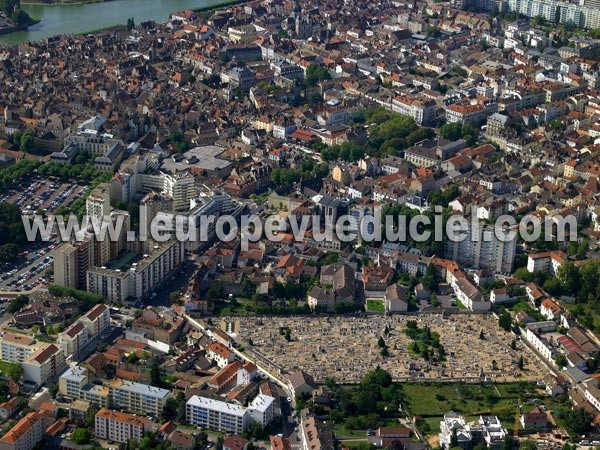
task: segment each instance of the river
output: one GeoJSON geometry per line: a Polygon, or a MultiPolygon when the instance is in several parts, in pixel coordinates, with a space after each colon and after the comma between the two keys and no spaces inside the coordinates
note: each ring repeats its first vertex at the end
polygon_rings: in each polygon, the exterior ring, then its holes
{"type": "Polygon", "coordinates": [[[72,33],[81,33],[107,27],[118,24],[125,24],[128,17],[133,17],[136,24],[148,20],[164,21],[168,18],[170,13],[181,10],[215,5],[224,2],[220,0],[116,0],[107,2],[75,5],[39,5],[23,4],[22,8],[33,17],[42,20],[37,24],[31,27],[26,31],[17,32],[0,36],[0,43],[18,44],[22,42],[40,40],[54,35],[72,33]]]}

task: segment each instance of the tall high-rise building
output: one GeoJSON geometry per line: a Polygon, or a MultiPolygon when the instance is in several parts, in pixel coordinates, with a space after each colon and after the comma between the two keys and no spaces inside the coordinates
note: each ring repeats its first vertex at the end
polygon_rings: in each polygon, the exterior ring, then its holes
{"type": "MultiPolygon", "coordinates": [[[[445,257],[452,260],[469,267],[476,268],[485,268],[493,272],[511,272],[513,266],[516,250],[516,237],[510,240],[506,239],[499,239],[495,231],[494,226],[482,223],[476,226],[467,221],[466,225],[462,230],[463,239],[459,241],[453,241],[448,238],[445,242],[445,257]]],[[[508,235],[509,230],[502,230],[501,234],[508,235]]]]}

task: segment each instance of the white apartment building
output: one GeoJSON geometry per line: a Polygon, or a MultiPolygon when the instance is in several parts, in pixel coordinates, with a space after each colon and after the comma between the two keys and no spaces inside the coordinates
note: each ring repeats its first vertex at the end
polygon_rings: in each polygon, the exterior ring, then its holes
{"type": "Polygon", "coordinates": [[[485,268],[494,272],[511,272],[515,256],[516,248],[516,238],[508,240],[509,230],[500,231],[507,237],[499,240],[495,231],[494,226],[481,223],[472,224],[468,220],[461,228],[461,237],[465,238],[456,242],[449,239],[445,240],[445,257],[466,266],[474,268],[485,268]]]}
{"type": "Polygon", "coordinates": [[[413,118],[418,125],[425,125],[431,122],[435,118],[436,106],[435,102],[431,100],[421,100],[411,97],[403,95],[392,99],[391,111],[413,118]]]}
{"type": "Polygon", "coordinates": [[[572,23],[580,27],[587,28],[596,28],[600,26],[600,16],[598,8],[580,4],[556,0],[508,0],[507,5],[509,11],[519,13],[531,18],[541,16],[548,21],[554,22],[558,13],[559,24],[572,23]]]}
{"type": "Polygon", "coordinates": [[[123,409],[138,414],[151,415],[157,418],[161,416],[167,401],[170,396],[169,390],[130,381],[119,379],[113,379],[109,386],[110,403],[113,407],[123,409]]]}
{"type": "Polygon", "coordinates": [[[600,389],[596,385],[596,380],[584,383],[585,391],[584,395],[591,405],[593,405],[596,410],[600,412],[600,389]]]}
{"type": "Polygon", "coordinates": [[[30,336],[12,333],[6,333],[0,340],[0,359],[3,361],[13,363],[21,363],[39,349],[40,345],[34,338],[30,336]]]}
{"type": "Polygon", "coordinates": [[[86,368],[75,365],[70,367],[60,376],[58,385],[60,393],[64,396],[75,399],[80,397],[80,391],[89,383],[88,371],[86,368]]]}
{"type": "Polygon", "coordinates": [[[173,239],[166,242],[156,243],[148,254],[143,255],[141,259],[131,264],[129,270],[125,271],[109,269],[105,267],[92,267],[87,272],[87,279],[88,291],[101,295],[112,302],[121,302],[130,297],[140,299],[149,296],[157,285],[158,285],[174,272],[185,259],[185,242],[173,239]]]}
{"type": "Polygon", "coordinates": [[[195,395],[190,398],[186,404],[186,419],[190,424],[227,433],[236,434],[241,434],[247,429],[249,421],[249,417],[244,406],[215,399],[197,396],[195,395]]]}
{"type": "Polygon", "coordinates": [[[250,404],[247,410],[250,416],[251,420],[260,423],[263,429],[270,424],[273,419],[274,415],[274,398],[272,397],[261,394],[258,394],[250,404]]]}
{"type": "Polygon", "coordinates": [[[210,429],[233,434],[242,434],[248,427],[252,421],[257,421],[264,427],[268,425],[273,419],[274,403],[274,398],[269,396],[259,394],[250,404],[247,408],[237,404],[207,397],[194,395],[188,401],[186,405],[186,419],[190,424],[199,426],[210,429]]]}
{"type": "Polygon", "coordinates": [[[190,202],[196,195],[195,181],[193,175],[187,171],[174,174],[159,171],[155,174],[142,174],[142,191],[146,192],[151,191],[159,192],[167,195],[173,199],[173,206],[176,211],[184,211],[190,208],[190,202]]]}
{"type": "Polygon", "coordinates": [[[75,358],[79,357],[90,340],[88,329],[79,321],[76,321],[63,332],[59,334],[57,342],[62,348],[66,356],[71,355],[75,358]]]}
{"type": "Polygon", "coordinates": [[[5,435],[0,438],[0,450],[31,450],[39,444],[42,440],[45,427],[44,426],[43,415],[39,412],[30,412],[8,431],[5,435]]]}
{"type": "Polygon", "coordinates": [[[38,350],[21,363],[24,371],[24,379],[35,383],[40,386],[51,380],[56,379],[66,368],[66,363],[64,351],[59,346],[52,344],[43,344],[38,350]]]}
{"type": "Polygon", "coordinates": [[[152,420],[145,417],[141,417],[104,408],[99,410],[95,417],[95,435],[99,438],[118,442],[127,443],[130,439],[135,439],[139,442],[143,437],[145,433],[151,431],[154,424],[152,420]]]}
{"type": "Polygon", "coordinates": [[[537,352],[541,354],[549,363],[554,363],[554,351],[549,342],[542,335],[537,333],[533,330],[528,328],[525,336],[527,340],[537,352]]]}
{"type": "Polygon", "coordinates": [[[70,398],[86,400],[97,406],[118,408],[132,413],[159,417],[162,413],[170,394],[169,390],[117,378],[102,386],[90,383],[88,369],[76,365],[67,369],[59,378],[59,393],[70,398]]]}
{"type": "Polygon", "coordinates": [[[105,304],[100,304],[95,306],[89,311],[58,336],[57,342],[62,348],[67,358],[71,356],[76,359],[83,356],[84,352],[95,339],[109,326],[110,320],[110,310],[105,304]]]}
{"type": "Polygon", "coordinates": [[[0,340],[0,360],[12,363],[20,363],[24,370],[24,379],[42,385],[48,381],[56,378],[66,367],[65,355],[60,347],[53,344],[49,344],[37,341],[30,336],[12,333],[6,333],[0,340]]]}
{"type": "Polygon", "coordinates": [[[108,190],[108,184],[105,183],[100,185],[90,194],[86,200],[86,213],[88,217],[93,218],[101,219],[108,215],[112,209],[110,205],[110,196],[108,190]]]}
{"type": "Polygon", "coordinates": [[[528,257],[527,270],[532,273],[540,271],[543,272],[547,272],[555,276],[558,270],[567,259],[566,253],[559,251],[550,251],[548,252],[544,252],[533,254],[529,254],[528,257]]]}
{"type": "Polygon", "coordinates": [[[475,124],[486,119],[498,110],[497,103],[493,102],[466,104],[463,103],[450,105],[446,110],[446,114],[447,122],[450,123],[458,122],[462,124],[470,123],[475,124]]]}

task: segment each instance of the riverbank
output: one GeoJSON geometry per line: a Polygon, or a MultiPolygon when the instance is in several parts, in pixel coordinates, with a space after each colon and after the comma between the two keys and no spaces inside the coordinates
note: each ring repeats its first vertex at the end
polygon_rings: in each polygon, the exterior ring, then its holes
{"type": "Polygon", "coordinates": [[[21,4],[36,6],[60,6],[77,5],[81,5],[95,3],[102,3],[112,1],[117,1],[115,0],[72,0],[74,1],[66,0],[60,0],[56,1],[54,0],[47,2],[42,2],[34,0],[33,1],[25,0],[21,0],[21,4]]]}
{"type": "Polygon", "coordinates": [[[0,44],[18,45],[28,41],[37,41],[60,35],[71,34],[88,34],[106,30],[125,23],[126,19],[133,17],[136,24],[148,21],[162,22],[167,21],[171,13],[183,10],[195,10],[199,15],[209,14],[215,10],[246,2],[242,0],[221,0],[110,0],[106,1],[90,0],[66,0],[71,3],[49,4],[43,4],[41,0],[29,0],[37,4],[22,4],[23,9],[33,17],[40,18],[42,22],[27,29],[15,30],[0,37],[0,44]],[[81,2],[78,6],[75,2],[81,2]]]}
{"type": "Polygon", "coordinates": [[[41,20],[29,16],[28,23],[24,25],[17,25],[0,27],[0,35],[4,35],[20,31],[25,31],[31,26],[38,24],[41,20]]]}
{"type": "Polygon", "coordinates": [[[193,11],[198,13],[202,15],[208,13],[213,12],[217,10],[251,2],[253,0],[229,0],[218,4],[197,8],[192,9],[193,11]]]}
{"type": "Polygon", "coordinates": [[[0,35],[4,35],[20,31],[24,31],[28,29],[28,25],[23,25],[25,26],[18,26],[4,27],[0,28],[0,35]]]}
{"type": "Polygon", "coordinates": [[[85,35],[114,30],[113,31],[121,30],[126,28],[126,24],[118,24],[116,25],[112,25],[91,30],[77,33],[74,34],[79,35],[85,35]]]}

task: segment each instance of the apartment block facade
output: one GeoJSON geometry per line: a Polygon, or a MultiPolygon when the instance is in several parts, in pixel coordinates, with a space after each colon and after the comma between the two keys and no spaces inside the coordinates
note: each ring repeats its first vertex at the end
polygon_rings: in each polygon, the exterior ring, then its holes
{"type": "Polygon", "coordinates": [[[104,408],[99,410],[95,417],[95,435],[99,438],[125,443],[132,439],[136,439],[139,442],[143,437],[145,433],[151,431],[153,426],[153,421],[149,418],[137,416],[104,408]]]}
{"type": "Polygon", "coordinates": [[[218,399],[195,395],[190,398],[186,405],[186,415],[187,421],[191,424],[224,432],[234,434],[242,434],[254,420],[258,422],[265,428],[272,420],[274,412],[274,398],[269,396],[259,394],[249,405],[247,408],[235,403],[226,402],[222,400],[218,399]]]}

